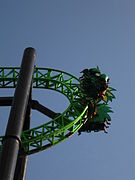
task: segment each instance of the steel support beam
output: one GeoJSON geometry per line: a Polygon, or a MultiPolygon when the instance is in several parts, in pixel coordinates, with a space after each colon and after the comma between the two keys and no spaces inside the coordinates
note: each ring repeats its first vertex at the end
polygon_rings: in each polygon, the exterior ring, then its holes
{"type": "Polygon", "coordinates": [[[17,159],[19,150],[19,148],[21,141],[21,133],[23,128],[25,116],[29,98],[30,90],[32,79],[34,69],[35,59],[35,49],[31,48],[26,48],[28,49],[25,49],[22,61],[21,68],[17,85],[14,96],[7,126],[4,140],[3,141],[0,163],[0,180],[13,180],[14,176],[17,159]]]}
{"type": "MultiPolygon", "coordinates": [[[[23,148],[21,147],[20,147],[18,156],[17,161],[15,172],[14,176],[14,180],[25,180],[27,165],[28,159],[28,155],[26,155],[23,148]],[[23,156],[20,155],[23,154],[23,156]]],[[[31,113],[31,107],[30,103],[32,98],[32,85],[31,88],[29,97],[29,101],[27,107],[26,116],[25,114],[25,119],[24,123],[23,130],[27,130],[30,129],[30,125],[31,113]]]]}
{"type": "Polygon", "coordinates": [[[32,109],[34,109],[40,112],[49,117],[53,119],[54,118],[56,117],[58,113],[56,113],[53,111],[42,105],[36,100],[32,100],[31,103],[32,109]]]}
{"type": "Polygon", "coordinates": [[[11,106],[12,105],[13,97],[0,97],[0,106],[11,106]]]}
{"type": "MultiPolygon", "coordinates": [[[[46,107],[41,104],[36,100],[30,100],[29,102],[32,109],[36,110],[49,117],[53,119],[54,118],[59,114],[55,112],[46,107]]],[[[14,97],[0,97],[0,106],[11,106],[13,98],[14,97]]]]}

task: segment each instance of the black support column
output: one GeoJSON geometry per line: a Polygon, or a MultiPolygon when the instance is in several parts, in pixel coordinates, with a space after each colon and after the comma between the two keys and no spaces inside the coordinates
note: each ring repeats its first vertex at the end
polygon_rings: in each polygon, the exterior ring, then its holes
{"type": "MultiPolygon", "coordinates": [[[[14,176],[14,180],[25,180],[27,165],[28,159],[28,155],[26,154],[25,153],[23,148],[21,147],[20,147],[17,160],[15,172],[14,176]]],[[[30,96],[29,94],[29,99],[26,112],[24,123],[23,127],[23,131],[26,130],[30,129],[31,112],[31,108],[32,92],[32,85],[31,83],[30,96]]]]}
{"type": "Polygon", "coordinates": [[[14,176],[17,159],[21,140],[21,134],[24,124],[25,116],[27,108],[30,92],[31,85],[34,68],[35,60],[35,49],[31,48],[27,48],[24,52],[23,58],[22,61],[20,73],[12,104],[7,127],[4,140],[3,141],[0,163],[0,180],[13,180],[14,176]]]}

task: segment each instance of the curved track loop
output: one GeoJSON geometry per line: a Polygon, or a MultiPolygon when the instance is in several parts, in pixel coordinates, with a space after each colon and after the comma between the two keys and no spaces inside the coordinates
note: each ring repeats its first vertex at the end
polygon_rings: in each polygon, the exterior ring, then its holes
{"type": "MultiPolygon", "coordinates": [[[[69,106],[64,112],[60,114],[55,118],[46,123],[39,126],[26,131],[22,131],[22,147],[23,147],[26,154],[32,154],[46,149],[52,146],[53,146],[69,137],[77,131],[78,131],[83,124],[83,117],[88,107],[87,106],[83,107],[82,106],[80,101],[81,97],[81,93],[80,93],[78,85],[79,85],[79,79],[68,73],[58,70],[47,68],[39,68],[35,67],[34,75],[33,80],[33,88],[39,88],[48,89],[60,92],[66,96],[70,102],[69,106]]],[[[0,88],[14,88],[16,87],[20,68],[16,67],[0,67],[0,88]]],[[[3,136],[0,136],[0,144],[2,144],[2,142],[3,136]]]]}

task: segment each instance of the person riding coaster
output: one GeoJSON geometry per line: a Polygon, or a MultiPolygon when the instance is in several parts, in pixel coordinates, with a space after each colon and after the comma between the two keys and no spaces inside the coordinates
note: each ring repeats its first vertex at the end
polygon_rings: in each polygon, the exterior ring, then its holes
{"type": "Polygon", "coordinates": [[[110,80],[106,74],[101,74],[101,73],[98,67],[96,68],[89,69],[85,69],[80,73],[84,73],[83,74],[80,78],[80,89],[82,93],[82,100],[83,104],[88,104],[88,109],[86,117],[84,117],[84,122],[82,126],[78,131],[79,135],[83,132],[100,131],[105,131],[103,132],[107,133],[107,128],[109,127],[111,118],[110,117],[108,114],[108,113],[112,112],[108,106],[108,104],[107,104],[110,99],[111,102],[114,97],[115,99],[115,96],[110,92],[114,90],[115,89],[109,88],[109,84],[108,86],[110,80]],[[105,103],[99,104],[99,102],[101,102],[103,101],[105,103]]]}

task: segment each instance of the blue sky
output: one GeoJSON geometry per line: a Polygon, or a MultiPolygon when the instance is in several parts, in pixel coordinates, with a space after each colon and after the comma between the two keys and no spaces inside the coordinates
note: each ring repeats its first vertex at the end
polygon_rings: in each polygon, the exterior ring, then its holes
{"type": "MultiPolygon", "coordinates": [[[[78,77],[80,76],[80,71],[85,68],[91,68],[98,65],[103,73],[107,73],[110,78],[111,86],[117,89],[116,95],[117,99],[110,105],[115,113],[111,114],[112,122],[107,135],[102,132],[86,134],[84,132],[80,137],[76,134],[69,139],[48,150],[30,156],[27,169],[26,180],[42,180],[47,179],[51,180],[56,179],[63,180],[75,179],[80,180],[85,179],[100,180],[98,179],[111,180],[131,180],[135,179],[135,154],[135,142],[134,137],[135,133],[134,129],[135,125],[134,116],[135,84],[134,80],[135,54],[135,1],[131,0],[64,0],[51,0],[25,1],[27,0],[20,1],[15,0],[11,1],[1,1],[0,6],[0,56],[1,54],[0,66],[20,66],[24,49],[30,46],[35,48],[37,53],[36,65],[40,67],[47,67],[59,69],[70,73],[78,77]]],[[[33,90],[33,95],[36,99],[41,100],[43,104],[47,105],[55,111],[61,112],[67,107],[69,103],[67,99],[56,92],[40,91],[33,90]]],[[[4,108],[0,111],[1,117],[0,125],[2,128],[8,118],[9,108],[4,108]]],[[[37,113],[33,112],[32,119],[32,123],[39,125],[40,121],[44,122],[44,117],[37,113]]],[[[0,90],[2,96],[12,92],[4,91],[0,90]]]]}

